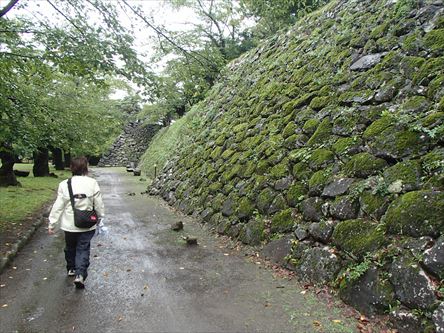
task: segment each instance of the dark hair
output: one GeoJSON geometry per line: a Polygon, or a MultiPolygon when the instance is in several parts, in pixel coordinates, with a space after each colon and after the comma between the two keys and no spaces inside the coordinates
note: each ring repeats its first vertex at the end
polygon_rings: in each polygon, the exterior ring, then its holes
{"type": "Polygon", "coordinates": [[[86,175],[88,172],[88,161],[86,157],[82,156],[71,159],[70,167],[73,176],[76,175],[86,175]]]}

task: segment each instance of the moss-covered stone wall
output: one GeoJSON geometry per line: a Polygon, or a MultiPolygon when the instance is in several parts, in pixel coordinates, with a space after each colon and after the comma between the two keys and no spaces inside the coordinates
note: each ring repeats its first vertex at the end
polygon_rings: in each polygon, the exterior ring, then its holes
{"type": "Polygon", "coordinates": [[[338,288],[343,299],[365,313],[389,313],[400,332],[444,331],[444,283],[444,5],[443,1],[381,0],[334,1],[321,10],[303,19],[289,31],[273,38],[230,64],[201,106],[205,111],[200,131],[196,131],[191,144],[182,148],[181,153],[170,161],[153,185],[152,193],[159,194],[171,204],[213,226],[218,231],[251,245],[266,244],[270,247],[275,239],[287,234],[293,238],[286,257],[287,267],[297,271],[300,277],[315,283],[327,283],[338,288]]]}

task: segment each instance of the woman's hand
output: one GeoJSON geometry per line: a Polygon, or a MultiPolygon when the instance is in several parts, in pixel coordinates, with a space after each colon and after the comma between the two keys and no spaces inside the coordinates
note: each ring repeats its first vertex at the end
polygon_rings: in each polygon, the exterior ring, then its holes
{"type": "Polygon", "coordinates": [[[54,228],[48,227],[48,234],[51,235],[55,234],[55,232],[54,228]]]}

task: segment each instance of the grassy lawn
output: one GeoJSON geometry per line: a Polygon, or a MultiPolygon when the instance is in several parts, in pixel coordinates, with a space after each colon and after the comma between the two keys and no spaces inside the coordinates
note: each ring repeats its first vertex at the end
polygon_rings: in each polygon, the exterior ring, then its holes
{"type": "Polygon", "coordinates": [[[37,212],[42,207],[55,199],[58,184],[64,179],[68,178],[71,174],[69,170],[57,171],[52,168],[49,171],[56,174],[59,178],[47,177],[33,177],[32,172],[32,164],[14,164],[14,170],[31,171],[28,177],[17,177],[22,187],[0,187],[0,233],[8,228],[7,227],[20,222],[37,212]]]}

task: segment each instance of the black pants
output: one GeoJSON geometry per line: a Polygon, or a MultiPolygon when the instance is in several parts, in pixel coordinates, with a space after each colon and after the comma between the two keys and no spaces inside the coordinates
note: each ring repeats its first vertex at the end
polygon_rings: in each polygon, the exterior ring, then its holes
{"type": "Polygon", "coordinates": [[[95,229],[91,231],[83,232],[69,232],[65,231],[65,240],[66,246],[64,251],[67,265],[67,270],[75,269],[76,275],[82,275],[85,280],[87,276],[87,270],[89,266],[90,262],[89,258],[90,256],[90,242],[95,233],[95,229]]]}

